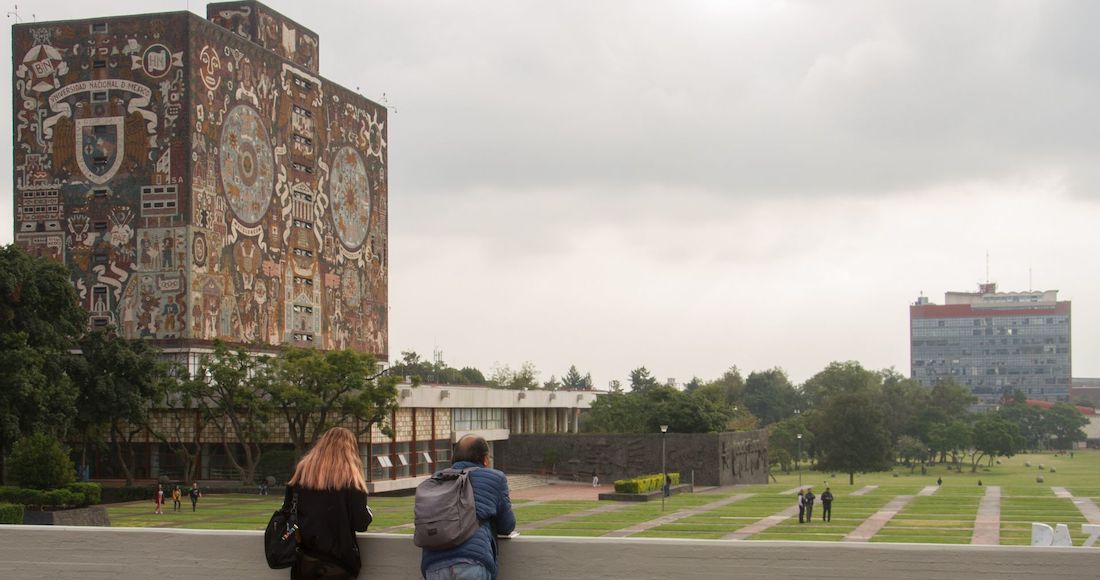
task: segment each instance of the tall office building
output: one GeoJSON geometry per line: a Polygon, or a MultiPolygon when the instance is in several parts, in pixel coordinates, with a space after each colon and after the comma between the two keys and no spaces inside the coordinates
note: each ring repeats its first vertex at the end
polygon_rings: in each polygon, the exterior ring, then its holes
{"type": "Polygon", "coordinates": [[[1003,394],[1015,390],[1023,392],[1028,398],[1049,401],[1068,401],[1071,382],[1071,302],[1057,300],[1057,291],[997,292],[995,284],[980,284],[978,292],[946,292],[944,305],[932,304],[923,296],[910,306],[911,376],[928,387],[949,379],[968,386],[979,399],[979,407],[990,408],[998,405],[1003,394]]]}
{"type": "Polygon", "coordinates": [[[126,337],[145,338],[194,365],[215,339],[266,350],[285,345],[357,350],[387,357],[387,108],[319,76],[319,36],[256,1],[209,4],[206,19],[184,12],[20,24],[13,27],[15,241],[30,252],[64,262],[94,327],[114,326],[126,337]]]}

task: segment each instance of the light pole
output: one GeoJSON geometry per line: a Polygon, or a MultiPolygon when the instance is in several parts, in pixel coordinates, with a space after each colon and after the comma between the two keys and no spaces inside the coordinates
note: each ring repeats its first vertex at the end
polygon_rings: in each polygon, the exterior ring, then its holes
{"type": "Polygon", "coordinates": [[[667,423],[659,426],[662,434],[662,449],[661,453],[662,473],[662,511],[665,511],[665,505],[666,495],[665,487],[667,484],[668,478],[665,459],[666,457],[666,453],[665,437],[668,427],[667,423]]]}
{"type": "Polygon", "coordinates": [[[802,434],[800,433],[796,435],[798,443],[798,454],[796,458],[796,467],[798,471],[799,479],[799,487],[801,490],[802,482],[802,475],[800,466],[801,450],[801,446],[802,434]]]}

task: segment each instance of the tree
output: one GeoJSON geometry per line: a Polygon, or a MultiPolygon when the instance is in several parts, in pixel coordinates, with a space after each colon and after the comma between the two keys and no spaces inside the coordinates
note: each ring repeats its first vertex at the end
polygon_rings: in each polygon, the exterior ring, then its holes
{"type": "Polygon", "coordinates": [[[321,351],[313,349],[288,348],[272,362],[272,380],[265,383],[272,403],[286,421],[290,437],[298,457],[303,456],[310,445],[329,429],[336,426],[347,426],[358,434],[368,433],[375,424],[386,430],[386,423],[397,406],[396,378],[377,376],[377,366],[373,356],[351,350],[333,351],[321,351]]]}
{"type": "Polygon", "coordinates": [[[924,416],[929,404],[929,390],[915,380],[904,377],[892,369],[879,372],[882,382],[881,391],[887,417],[887,424],[894,438],[899,439],[905,435],[918,439],[924,434],[921,420],[924,416]]]}
{"type": "Polygon", "coordinates": [[[998,415],[1017,425],[1022,438],[1022,449],[1030,449],[1037,450],[1043,447],[1045,440],[1043,425],[1043,413],[1039,408],[1030,406],[1025,403],[1025,399],[1021,398],[1011,399],[1009,403],[997,410],[998,415]]]}
{"type": "Polygon", "coordinates": [[[743,402],[748,409],[765,424],[771,424],[793,415],[798,405],[798,393],[791,384],[785,372],[780,367],[764,371],[751,373],[745,382],[743,392],[743,402]]]}
{"type": "Polygon", "coordinates": [[[1017,425],[1010,421],[994,414],[985,414],[975,422],[972,433],[971,446],[971,471],[976,472],[979,462],[985,457],[989,457],[991,460],[999,456],[1010,457],[1016,454],[1023,444],[1023,438],[1017,425]]]}
{"type": "Polygon", "coordinates": [[[0,477],[4,472],[3,462],[12,444],[22,436],[44,432],[60,437],[64,435],[75,413],[76,390],[64,370],[64,360],[87,325],[87,314],[81,307],[65,266],[51,260],[33,257],[14,245],[0,247],[0,366],[3,370],[0,374],[0,477]]]}
{"type": "Polygon", "coordinates": [[[491,387],[515,390],[531,390],[539,388],[538,378],[539,372],[532,362],[528,361],[523,364],[519,370],[514,371],[507,365],[498,365],[494,369],[488,383],[491,387]]]}
{"type": "Polygon", "coordinates": [[[464,381],[464,384],[475,385],[482,385],[486,384],[486,380],[481,371],[473,367],[463,367],[460,371],[464,381]]]}
{"type": "Polygon", "coordinates": [[[242,483],[250,484],[255,481],[256,469],[262,456],[261,443],[267,438],[274,408],[269,396],[272,377],[267,357],[255,357],[242,348],[232,350],[220,341],[214,341],[214,353],[203,357],[198,374],[201,379],[200,392],[196,398],[205,416],[221,433],[224,449],[230,462],[238,472],[242,483]]]}
{"type": "Polygon", "coordinates": [[[967,387],[949,379],[933,386],[930,393],[930,407],[935,410],[947,421],[962,418],[968,414],[971,406],[977,401],[977,397],[973,395],[967,387]]]}
{"type": "Polygon", "coordinates": [[[592,390],[592,380],[590,374],[581,375],[575,365],[571,365],[569,369],[563,378],[562,382],[564,390],[592,390]]]}
{"type": "Polygon", "coordinates": [[[165,380],[165,400],[169,408],[165,410],[153,411],[156,420],[150,421],[152,435],[164,444],[180,459],[184,466],[184,481],[195,481],[197,475],[198,463],[202,447],[202,436],[210,420],[197,398],[202,396],[205,391],[205,381],[199,376],[189,376],[186,370],[180,365],[174,365],[166,373],[175,380],[165,380]]]}
{"type": "Polygon", "coordinates": [[[95,331],[87,334],[79,342],[80,354],[69,361],[69,375],[78,388],[77,412],[76,421],[85,442],[82,461],[86,466],[87,444],[93,443],[101,447],[109,447],[117,465],[122,471],[128,485],[133,485],[135,478],[134,470],[138,461],[134,439],[147,431],[150,425],[150,408],[162,402],[166,376],[165,367],[158,359],[158,351],[146,341],[125,339],[110,332],[95,331]]]}
{"type": "Polygon", "coordinates": [[[656,378],[652,377],[646,366],[642,366],[630,371],[630,378],[631,392],[636,393],[643,394],[660,386],[656,378]]]}
{"type": "Polygon", "coordinates": [[[820,453],[819,469],[845,472],[849,474],[849,483],[854,484],[854,473],[888,470],[893,460],[889,430],[885,423],[885,414],[875,401],[872,393],[859,390],[834,393],[820,415],[817,448],[820,453]]]}
{"type": "Polygon", "coordinates": [[[909,435],[903,435],[897,439],[895,446],[895,453],[902,462],[911,467],[911,472],[915,469],[916,463],[924,461],[928,455],[928,446],[921,440],[909,435]]]}
{"type": "Polygon", "coordinates": [[[879,392],[881,385],[881,379],[879,375],[862,367],[858,362],[852,361],[845,362],[833,362],[805,382],[801,389],[804,402],[811,408],[823,408],[827,405],[830,398],[838,395],[871,392],[875,393],[879,392]]]}
{"type": "Polygon", "coordinates": [[[799,457],[799,461],[804,459],[807,451],[814,446],[814,434],[810,429],[806,418],[801,416],[794,416],[772,424],[768,427],[769,439],[769,450],[774,449],[782,450],[791,458],[799,457]],[[803,435],[800,447],[798,434],[803,435]],[[803,455],[798,457],[800,449],[803,455]]]}
{"type": "Polygon", "coordinates": [[[941,463],[949,452],[953,463],[958,471],[962,471],[959,461],[959,457],[964,450],[970,447],[973,435],[971,427],[961,420],[955,420],[949,423],[940,423],[934,424],[929,428],[928,441],[930,448],[935,452],[940,454],[941,463]]]}
{"type": "MultiPolygon", "coordinates": [[[[661,390],[666,392],[668,396],[656,402],[647,425],[647,432],[658,432],[661,425],[667,425],[670,432],[683,433],[721,432],[733,415],[727,406],[716,404],[704,397],[700,397],[680,392],[671,387],[661,387],[661,390]]],[[[657,391],[650,391],[651,395],[657,391]]]]}
{"type": "Polygon", "coordinates": [[[557,391],[562,389],[563,385],[558,381],[554,375],[551,375],[550,379],[543,383],[543,389],[549,391],[557,391]]]}
{"type": "Polygon", "coordinates": [[[650,417],[653,412],[653,407],[647,399],[632,393],[614,392],[598,397],[592,404],[589,410],[583,415],[585,431],[599,433],[636,433],[650,423],[650,417]]]}
{"type": "Polygon", "coordinates": [[[1076,442],[1086,440],[1086,435],[1082,429],[1089,423],[1084,415],[1074,407],[1066,403],[1059,403],[1043,411],[1043,418],[1041,424],[1043,432],[1053,449],[1070,450],[1076,442]]]}

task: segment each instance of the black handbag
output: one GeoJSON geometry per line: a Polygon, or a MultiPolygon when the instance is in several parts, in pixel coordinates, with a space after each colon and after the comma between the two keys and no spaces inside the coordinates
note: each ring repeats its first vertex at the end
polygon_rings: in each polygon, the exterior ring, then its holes
{"type": "Polygon", "coordinates": [[[294,487],[291,506],[288,508],[285,504],[274,512],[265,530],[265,554],[268,565],[273,569],[281,569],[293,566],[297,562],[299,556],[301,535],[297,515],[298,489],[294,487]]]}

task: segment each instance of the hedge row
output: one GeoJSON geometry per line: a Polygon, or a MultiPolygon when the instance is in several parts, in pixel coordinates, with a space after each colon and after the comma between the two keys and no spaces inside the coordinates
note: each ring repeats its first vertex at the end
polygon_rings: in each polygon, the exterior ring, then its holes
{"type": "Polygon", "coordinates": [[[0,503],[18,504],[19,506],[50,507],[68,506],[79,507],[99,504],[101,500],[101,488],[99,484],[93,483],[73,483],[61,489],[42,490],[5,486],[0,486],[0,503]]]}
{"type": "MultiPolygon", "coordinates": [[[[653,474],[615,481],[614,485],[616,493],[645,493],[662,490],[666,478],[661,474],[653,474]]],[[[667,475],[672,479],[672,485],[679,485],[680,481],[680,474],[671,472],[667,475]]]]}
{"type": "Polygon", "coordinates": [[[0,524],[22,524],[24,516],[24,507],[21,505],[6,503],[0,503],[0,524]]]}

